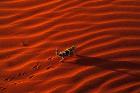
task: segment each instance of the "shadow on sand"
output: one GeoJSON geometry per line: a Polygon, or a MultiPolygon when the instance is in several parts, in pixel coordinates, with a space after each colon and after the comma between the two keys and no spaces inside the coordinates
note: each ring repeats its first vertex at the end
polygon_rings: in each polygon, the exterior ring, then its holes
{"type": "Polygon", "coordinates": [[[140,80],[140,75],[138,75],[128,72],[134,70],[140,71],[140,63],[136,62],[138,63],[127,61],[113,61],[105,59],[93,57],[84,56],[80,55],[76,55],[77,57],[76,62],[73,63],[76,64],[86,66],[94,66],[104,69],[108,70],[112,70],[119,73],[126,74],[130,75],[131,76],[137,80],[140,80]],[[128,71],[123,71],[118,69],[125,69],[128,71]]]}

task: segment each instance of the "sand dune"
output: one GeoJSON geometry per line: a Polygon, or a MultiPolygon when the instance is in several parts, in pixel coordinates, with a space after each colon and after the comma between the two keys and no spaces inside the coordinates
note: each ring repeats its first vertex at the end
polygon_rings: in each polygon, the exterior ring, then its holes
{"type": "Polygon", "coordinates": [[[0,93],[140,93],[140,24],[140,0],[0,0],[0,63],[0,93]],[[76,51],[77,55],[67,57],[62,63],[58,63],[61,58],[55,56],[55,49],[64,50],[64,49],[72,46],[74,43],[77,47],[76,51]]]}

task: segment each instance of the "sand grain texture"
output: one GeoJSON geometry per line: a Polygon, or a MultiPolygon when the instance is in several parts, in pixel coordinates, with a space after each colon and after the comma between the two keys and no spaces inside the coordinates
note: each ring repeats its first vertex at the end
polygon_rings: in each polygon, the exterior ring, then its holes
{"type": "Polygon", "coordinates": [[[0,0],[0,73],[0,93],[140,93],[140,0],[0,0]],[[77,54],[76,56],[67,57],[63,62],[64,63],[59,63],[60,58],[55,56],[55,49],[63,50],[64,49],[71,46],[73,44],[78,45],[76,50],[77,54]],[[48,57],[53,57],[52,59],[48,57]]]}

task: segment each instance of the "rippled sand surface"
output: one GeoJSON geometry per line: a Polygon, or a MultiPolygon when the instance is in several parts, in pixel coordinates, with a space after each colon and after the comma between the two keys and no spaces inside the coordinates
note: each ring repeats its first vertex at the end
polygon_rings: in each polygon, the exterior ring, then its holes
{"type": "Polygon", "coordinates": [[[0,93],[140,93],[140,0],[0,0],[0,93]],[[60,58],[55,55],[55,49],[57,48],[61,51],[67,48],[72,46],[74,44],[77,46],[76,51],[77,55],[72,56],[65,58],[64,62],[59,62],[60,58]]]}

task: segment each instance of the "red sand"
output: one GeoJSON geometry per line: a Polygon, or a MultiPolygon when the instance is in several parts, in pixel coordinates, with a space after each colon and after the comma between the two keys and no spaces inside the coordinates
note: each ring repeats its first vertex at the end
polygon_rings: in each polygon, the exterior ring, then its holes
{"type": "Polygon", "coordinates": [[[0,0],[0,93],[140,93],[140,0],[0,0]],[[61,50],[71,46],[73,44],[77,44],[77,56],[68,57],[61,63],[57,63],[60,59],[55,57],[55,49],[57,48],[61,50]],[[47,59],[52,56],[55,59],[49,60],[47,59]]]}

